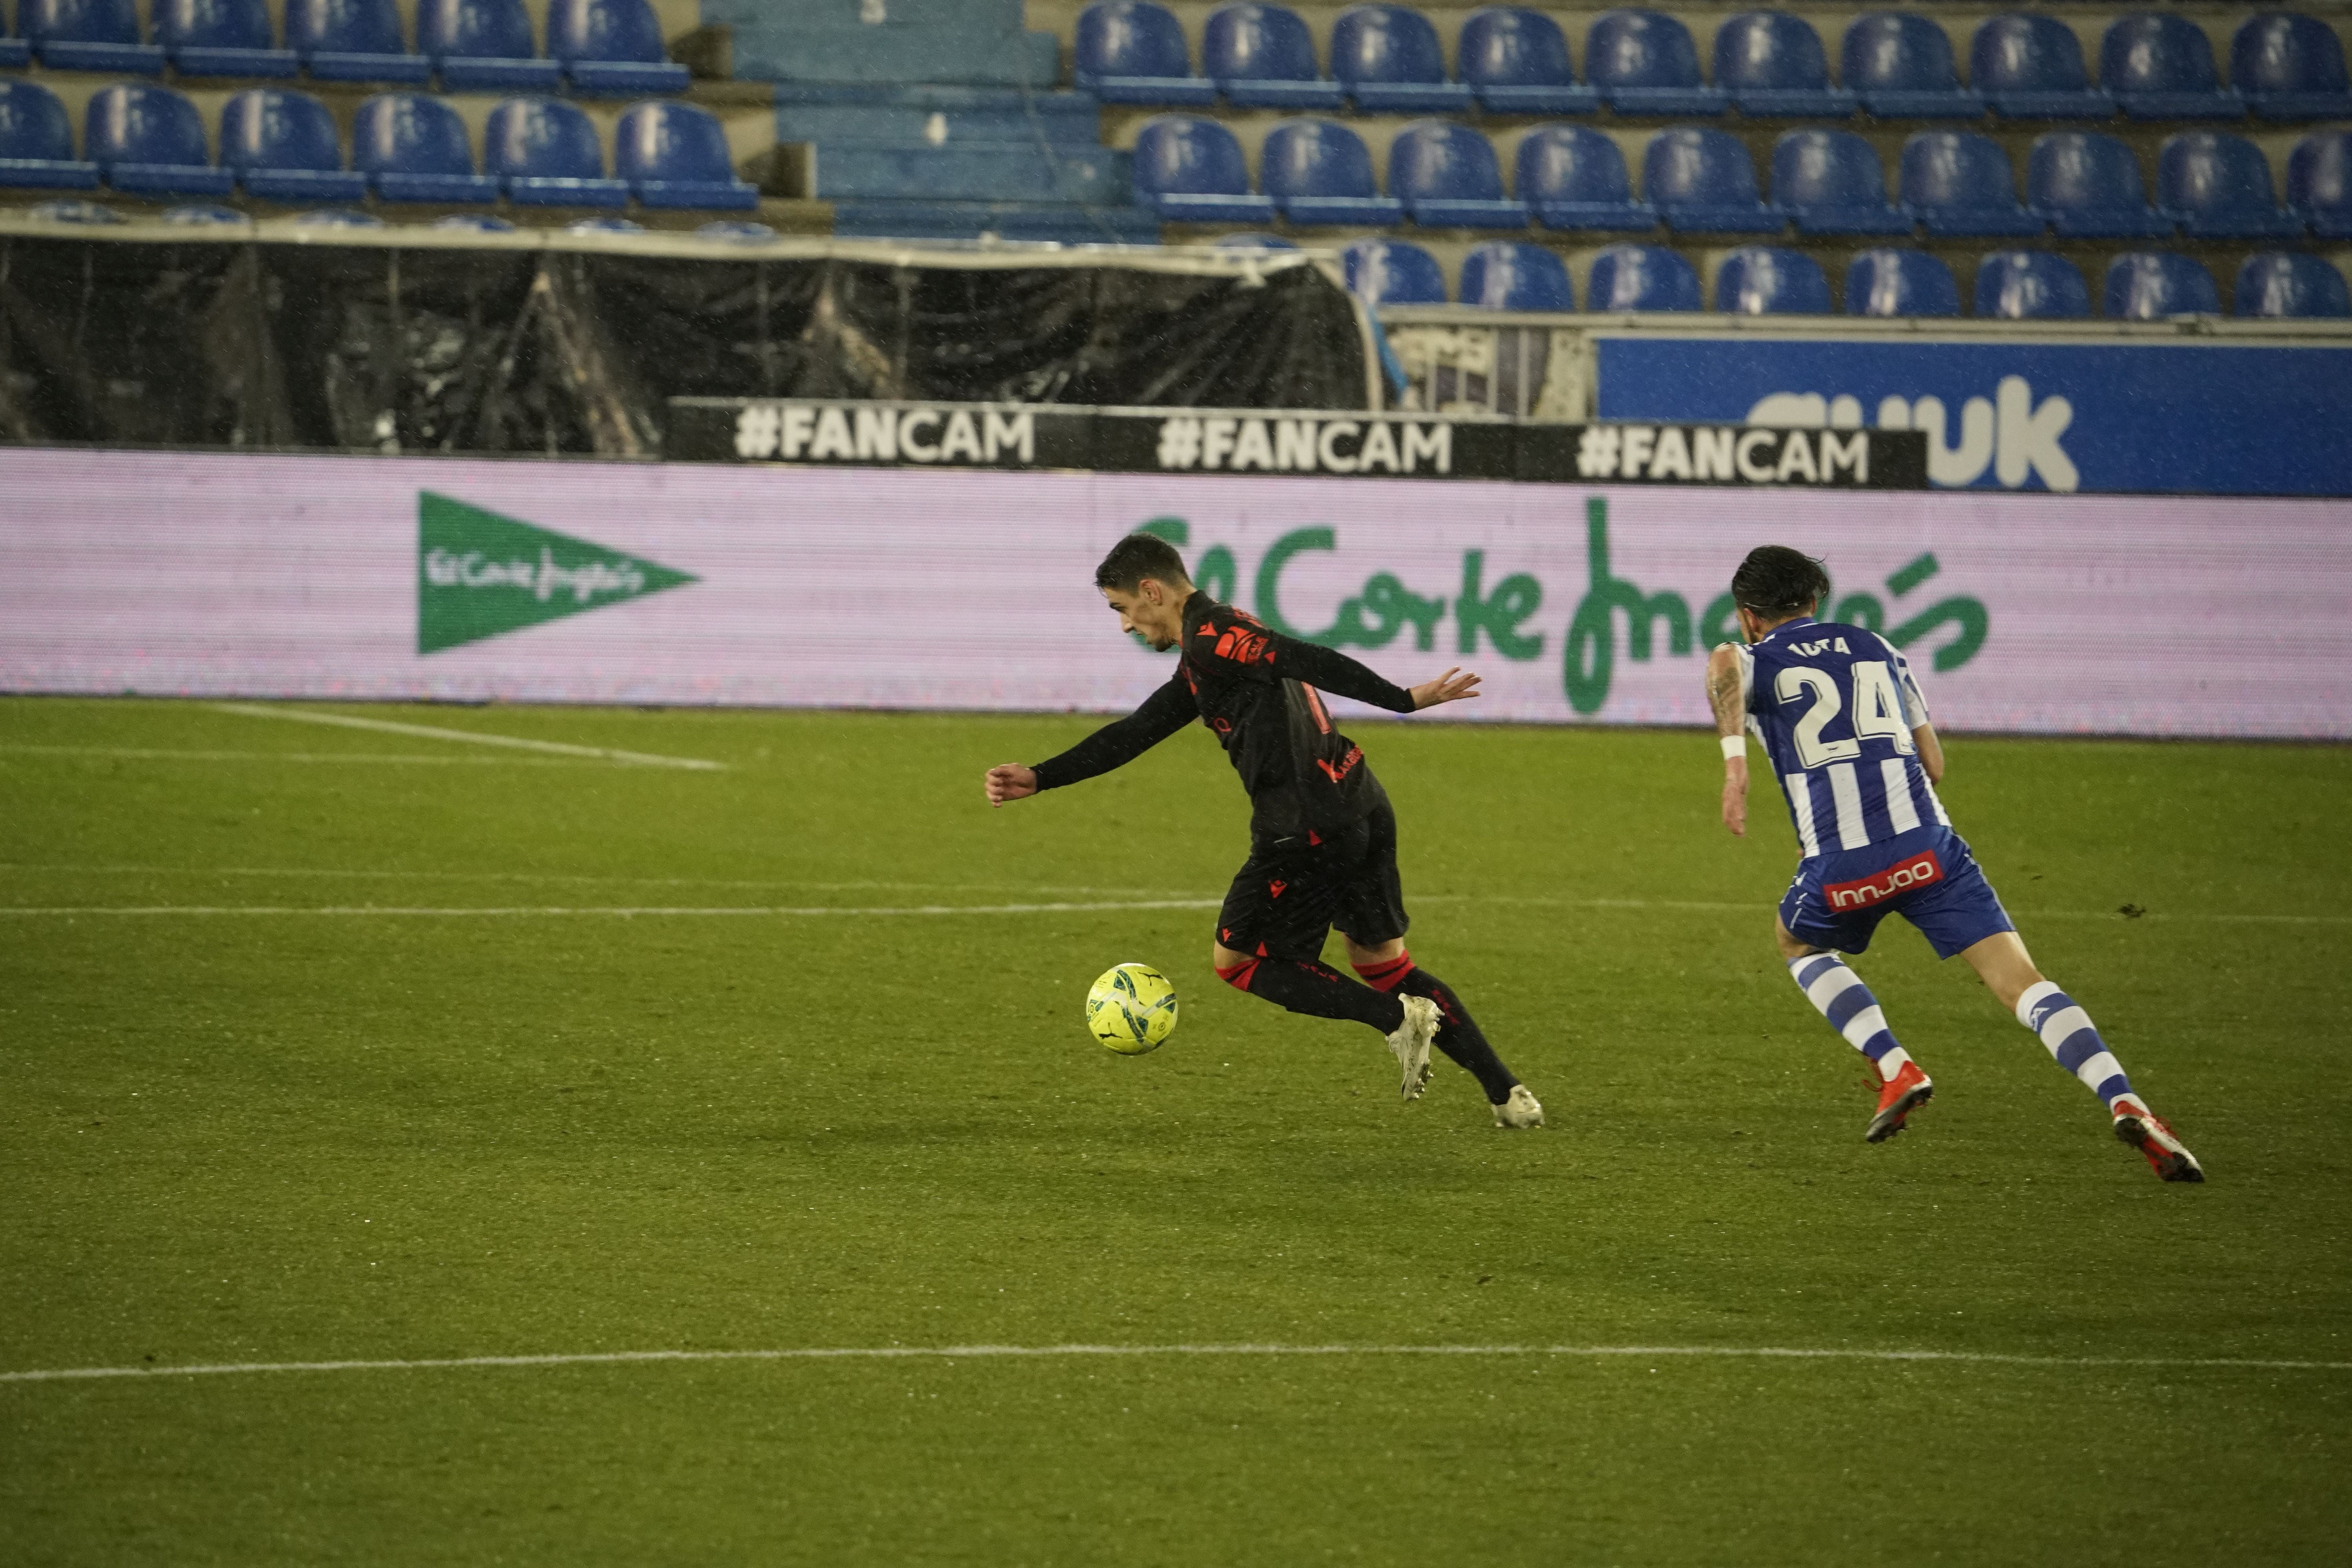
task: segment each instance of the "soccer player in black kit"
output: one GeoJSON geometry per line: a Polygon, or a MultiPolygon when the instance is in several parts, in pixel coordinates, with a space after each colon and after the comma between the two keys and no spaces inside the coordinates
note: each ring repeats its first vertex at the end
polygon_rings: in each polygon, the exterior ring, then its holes
{"type": "Polygon", "coordinates": [[[1406,950],[1394,812],[1360,748],[1336,729],[1319,693],[1325,690],[1403,714],[1477,695],[1478,677],[1454,670],[1412,689],[1397,687],[1342,653],[1273,633],[1255,619],[1194,589],[1178,551],[1159,537],[1135,533],[1119,542],[1097,570],[1096,584],[1126,631],[1139,634],[1158,651],[1181,648],[1177,672],[1136,711],[1034,768],[1007,763],[989,770],[984,783],[992,806],[1096,776],[1122,765],[1198,719],[1220,739],[1252,800],[1252,849],[1220,910],[1212,963],[1226,983],[1299,1014],[1365,1023],[1385,1037],[1401,1067],[1402,1099],[1416,1100],[1428,1080],[1432,1044],[1478,1079],[1499,1127],[1541,1127],[1543,1108],[1500,1060],[1453,990],[1413,962],[1406,950]],[[1339,929],[1361,984],[1320,962],[1332,927],[1339,929]]]}

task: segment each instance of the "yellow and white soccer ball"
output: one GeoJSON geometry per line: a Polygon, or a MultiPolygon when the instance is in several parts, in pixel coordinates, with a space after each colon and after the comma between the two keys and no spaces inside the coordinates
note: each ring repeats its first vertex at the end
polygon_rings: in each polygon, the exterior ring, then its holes
{"type": "Polygon", "coordinates": [[[1111,1051],[1138,1056],[1151,1051],[1166,1040],[1177,1026],[1178,1005],[1173,985],[1163,974],[1145,963],[1123,963],[1106,972],[1091,987],[1087,1001],[1087,1026],[1097,1040],[1111,1051]]]}

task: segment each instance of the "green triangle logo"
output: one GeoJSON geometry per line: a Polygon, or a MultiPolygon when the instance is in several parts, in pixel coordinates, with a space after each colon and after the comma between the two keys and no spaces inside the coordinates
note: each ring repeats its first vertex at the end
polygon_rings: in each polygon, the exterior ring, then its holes
{"type": "Polygon", "coordinates": [[[418,653],[427,654],[698,581],[696,577],[576,538],[427,491],[419,492],[418,653]]]}

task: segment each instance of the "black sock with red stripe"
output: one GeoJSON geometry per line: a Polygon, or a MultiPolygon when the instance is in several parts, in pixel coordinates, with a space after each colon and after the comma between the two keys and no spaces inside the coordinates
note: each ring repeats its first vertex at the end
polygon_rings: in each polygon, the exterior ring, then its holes
{"type": "Polygon", "coordinates": [[[1379,990],[1428,997],[1438,1005],[1444,1021],[1433,1042],[1439,1050],[1476,1078],[1491,1103],[1502,1104],[1519,1081],[1499,1058],[1452,988],[1428,972],[1417,967],[1408,952],[1384,963],[1355,967],[1367,984],[1379,990]]]}
{"type": "Polygon", "coordinates": [[[1235,987],[1299,1014],[1365,1023],[1384,1035],[1394,1032],[1403,1022],[1403,1004],[1386,991],[1354,983],[1321,962],[1254,958],[1242,964],[1218,970],[1219,977],[1235,987]]]}

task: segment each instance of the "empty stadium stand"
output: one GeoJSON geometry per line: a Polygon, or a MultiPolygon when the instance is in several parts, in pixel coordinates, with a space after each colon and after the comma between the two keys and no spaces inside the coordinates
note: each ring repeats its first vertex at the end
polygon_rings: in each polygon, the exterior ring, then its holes
{"type": "Polygon", "coordinates": [[[567,222],[588,211],[683,229],[721,212],[857,237],[1209,243],[1235,226],[1335,250],[1377,298],[1463,300],[1465,262],[1480,251],[1479,299],[1528,299],[1539,265],[1482,246],[1530,246],[1556,256],[1587,307],[1940,314],[1987,300],[2011,316],[2060,309],[2074,296],[2017,249],[2100,282],[2083,308],[2168,317],[2155,302],[2202,298],[2166,255],[2216,280],[2216,307],[2326,308],[2352,233],[2352,100],[2342,45],[2352,5],[2310,0],[2308,11],[2105,5],[1963,9],[1927,0],[1882,12],[1675,4],[1649,7],[1106,0],[0,0],[0,205],[95,191],[132,216],[196,195],[228,210],[374,207],[398,221],[567,222]]]}

